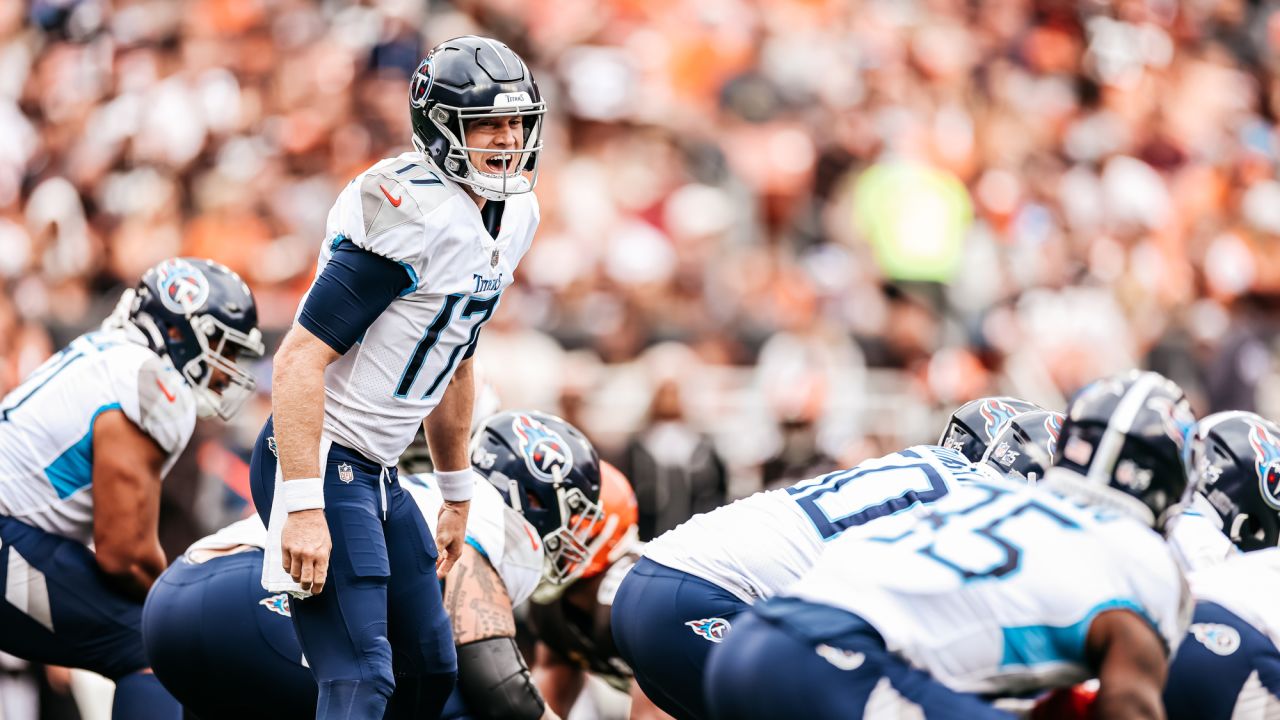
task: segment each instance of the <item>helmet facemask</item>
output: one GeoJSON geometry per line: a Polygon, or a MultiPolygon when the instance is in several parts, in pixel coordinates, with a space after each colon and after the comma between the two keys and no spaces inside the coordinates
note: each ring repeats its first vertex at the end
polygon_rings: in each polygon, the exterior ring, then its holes
{"type": "Polygon", "coordinates": [[[565,487],[560,466],[553,466],[552,470],[561,519],[561,527],[543,536],[544,554],[544,581],[559,586],[566,585],[579,577],[591,561],[601,544],[592,542],[594,534],[605,515],[602,506],[592,501],[577,487],[565,487]]]}
{"type": "Polygon", "coordinates": [[[252,374],[242,363],[262,357],[265,351],[260,332],[257,328],[246,334],[228,326],[210,315],[200,314],[189,320],[201,353],[183,365],[180,371],[193,389],[197,403],[197,413],[201,418],[216,415],[226,422],[233,417],[253,393],[256,384],[252,374]],[[226,378],[226,386],[218,388],[211,387],[212,380],[219,372],[226,378]]]}

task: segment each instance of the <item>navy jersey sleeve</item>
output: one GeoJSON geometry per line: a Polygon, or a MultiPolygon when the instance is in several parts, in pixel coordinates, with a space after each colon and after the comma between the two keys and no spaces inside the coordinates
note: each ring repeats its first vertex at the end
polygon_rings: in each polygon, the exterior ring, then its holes
{"type": "Polygon", "coordinates": [[[338,246],[314,283],[299,316],[299,323],[337,352],[344,355],[362,336],[368,328],[395,298],[413,289],[413,279],[402,264],[348,243],[343,243],[338,246]]]}

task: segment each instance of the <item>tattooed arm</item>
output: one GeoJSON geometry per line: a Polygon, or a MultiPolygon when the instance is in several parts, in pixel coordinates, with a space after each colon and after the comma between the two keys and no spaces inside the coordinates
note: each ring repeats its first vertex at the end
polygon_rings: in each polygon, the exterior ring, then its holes
{"type": "Polygon", "coordinates": [[[445,607],[450,617],[456,646],[495,637],[515,637],[515,626],[512,605],[500,576],[488,561],[472,545],[465,545],[462,556],[448,574],[444,594],[445,607]]]}
{"type": "Polygon", "coordinates": [[[460,558],[447,575],[444,596],[446,609],[450,616],[458,657],[459,675],[458,686],[471,716],[485,720],[558,720],[558,716],[547,706],[532,679],[528,668],[515,643],[515,624],[510,598],[500,577],[489,561],[470,545],[465,545],[460,558]]]}

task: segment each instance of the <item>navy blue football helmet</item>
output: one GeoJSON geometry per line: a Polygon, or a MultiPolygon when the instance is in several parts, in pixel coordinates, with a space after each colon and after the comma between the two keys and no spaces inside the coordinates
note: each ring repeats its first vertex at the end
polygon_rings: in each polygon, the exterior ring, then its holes
{"type": "Polygon", "coordinates": [[[150,346],[156,353],[168,357],[193,390],[201,418],[217,415],[226,421],[234,416],[253,391],[255,383],[252,375],[241,366],[242,362],[262,357],[265,350],[257,324],[256,304],[249,288],[237,274],[220,264],[201,258],[170,258],[147,270],[136,287],[126,291],[116,313],[141,330],[150,346]]]}
{"type": "Polygon", "coordinates": [[[510,411],[488,417],[473,436],[470,449],[473,468],[492,483],[510,506],[522,514],[542,537],[545,550],[544,581],[561,586],[573,580],[589,565],[592,558],[592,530],[605,517],[599,500],[601,485],[600,463],[596,450],[582,433],[564,420],[546,413],[510,411]]]}
{"type": "Polygon", "coordinates": [[[981,462],[983,456],[992,440],[1008,421],[1018,414],[1043,409],[1034,403],[1010,397],[987,397],[965,403],[953,412],[937,444],[958,451],[973,463],[981,462]]]}
{"type": "Polygon", "coordinates": [[[1020,414],[1007,421],[993,439],[982,457],[982,461],[995,468],[1007,478],[1033,484],[1044,477],[1045,471],[1050,466],[1065,416],[1061,413],[1047,410],[1036,410],[1020,414]]]}
{"type": "Polygon", "coordinates": [[[1191,436],[1189,471],[1191,485],[1203,495],[1220,519],[1224,533],[1244,552],[1280,545],[1280,426],[1252,412],[1231,411],[1213,414],[1198,422],[1191,436]]]}
{"type": "Polygon", "coordinates": [[[1187,440],[1196,420],[1182,389],[1160,373],[1135,371],[1093,382],[1081,390],[1069,404],[1054,457],[1054,465],[1043,484],[1083,501],[1122,510],[1163,532],[1169,519],[1191,499],[1186,470],[1187,440]]]}
{"type": "Polygon", "coordinates": [[[480,196],[492,200],[501,200],[510,195],[531,191],[536,186],[538,157],[542,147],[542,121],[546,106],[530,71],[522,59],[503,43],[483,37],[465,36],[442,42],[420,63],[411,80],[409,94],[414,146],[452,180],[468,185],[480,196]],[[467,131],[471,123],[491,119],[502,120],[519,115],[523,121],[522,148],[471,148],[467,142],[467,131]],[[471,153],[482,153],[484,160],[478,168],[473,162],[471,153]]]}

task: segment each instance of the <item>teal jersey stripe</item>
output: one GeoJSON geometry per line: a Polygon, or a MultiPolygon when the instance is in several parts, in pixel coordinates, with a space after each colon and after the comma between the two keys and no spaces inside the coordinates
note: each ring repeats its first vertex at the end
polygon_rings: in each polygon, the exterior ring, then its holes
{"type": "Polygon", "coordinates": [[[89,427],[85,434],[73,445],[56,458],[45,470],[45,474],[60,499],[66,499],[76,492],[90,485],[92,480],[93,451],[92,446],[94,425],[98,416],[105,411],[122,409],[120,403],[110,403],[97,409],[90,420],[89,427]]]}
{"type": "Polygon", "coordinates": [[[489,555],[474,537],[469,534],[465,536],[465,543],[473,548],[483,556],[487,560],[489,560],[489,555]]]}
{"type": "Polygon", "coordinates": [[[1094,618],[1104,611],[1120,609],[1131,610],[1150,622],[1145,613],[1134,601],[1126,599],[1115,599],[1099,604],[1090,609],[1080,621],[1066,626],[1053,626],[1043,625],[1002,628],[1004,646],[1000,666],[1029,666],[1051,663],[1074,663],[1083,664],[1085,660],[1085,642],[1089,628],[1094,618]]]}

